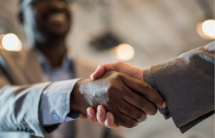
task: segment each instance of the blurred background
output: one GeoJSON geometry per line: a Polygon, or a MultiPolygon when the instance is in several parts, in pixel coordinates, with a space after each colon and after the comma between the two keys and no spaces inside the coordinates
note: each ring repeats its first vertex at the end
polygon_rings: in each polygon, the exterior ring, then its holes
{"type": "MultiPolygon", "coordinates": [[[[96,67],[99,64],[113,62],[121,60],[138,67],[144,69],[185,52],[198,47],[203,46],[213,41],[215,37],[214,0],[77,0],[71,7],[74,12],[74,20],[71,32],[68,37],[67,41],[70,52],[72,56],[82,59],[81,61],[96,67]]],[[[127,138],[214,138],[214,116],[202,122],[186,133],[182,135],[179,130],[175,127],[174,122],[170,119],[166,121],[159,113],[154,117],[148,117],[147,121],[132,129],[124,129],[126,134],[127,138]]],[[[21,25],[17,21],[18,1],[12,0],[0,0],[0,50],[4,49],[16,51],[24,50],[29,48],[29,43],[21,25]]]]}

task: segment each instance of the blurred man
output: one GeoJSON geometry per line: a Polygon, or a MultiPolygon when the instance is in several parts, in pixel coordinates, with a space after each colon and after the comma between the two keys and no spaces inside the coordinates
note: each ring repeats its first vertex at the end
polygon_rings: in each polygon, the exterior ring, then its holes
{"type": "Polygon", "coordinates": [[[155,105],[161,107],[165,106],[163,97],[156,91],[148,85],[124,74],[113,72],[107,73],[105,77],[97,81],[93,81],[89,79],[82,80],[78,79],[68,80],[76,76],[84,77],[94,71],[87,66],[75,63],[67,54],[66,44],[65,40],[72,22],[72,17],[70,8],[68,7],[69,1],[65,0],[21,0],[20,5],[19,20],[22,23],[31,43],[32,49],[28,51],[16,52],[4,51],[0,50],[0,98],[0,131],[21,132],[18,134],[1,133],[0,136],[4,138],[9,137],[29,137],[29,134],[42,137],[46,131],[52,134],[45,137],[62,138],[120,138],[121,136],[117,131],[113,131],[81,121],[76,122],[72,121],[79,116],[78,112],[85,113],[88,106],[95,108],[100,104],[104,105],[106,109],[112,112],[116,118],[118,124],[128,127],[133,127],[146,119],[146,114],[154,115],[157,110],[155,105]],[[60,122],[65,124],[59,126],[60,122]],[[144,96],[138,96],[138,93],[144,96]],[[61,80],[67,80],[69,81],[59,81],[61,80]]]}

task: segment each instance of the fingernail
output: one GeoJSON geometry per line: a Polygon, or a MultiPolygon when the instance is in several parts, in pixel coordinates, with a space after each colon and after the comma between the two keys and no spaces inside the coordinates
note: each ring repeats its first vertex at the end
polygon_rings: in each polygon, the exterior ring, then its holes
{"type": "Polygon", "coordinates": [[[109,113],[108,115],[107,113],[105,120],[105,124],[108,128],[109,127],[110,117],[109,113]]]}
{"type": "Polygon", "coordinates": [[[107,119],[110,119],[111,118],[110,114],[107,114],[107,119]]]}
{"type": "Polygon", "coordinates": [[[164,101],[162,105],[163,108],[166,108],[167,105],[165,101],[164,101]]]}
{"type": "Polygon", "coordinates": [[[99,115],[103,115],[103,110],[101,110],[100,106],[98,106],[97,110],[99,114],[99,115]]]}
{"type": "Polygon", "coordinates": [[[93,72],[90,76],[90,77],[93,81],[93,77],[94,73],[93,72]]]}
{"type": "Polygon", "coordinates": [[[92,117],[94,116],[92,112],[88,109],[87,110],[87,116],[91,118],[92,117]]]}

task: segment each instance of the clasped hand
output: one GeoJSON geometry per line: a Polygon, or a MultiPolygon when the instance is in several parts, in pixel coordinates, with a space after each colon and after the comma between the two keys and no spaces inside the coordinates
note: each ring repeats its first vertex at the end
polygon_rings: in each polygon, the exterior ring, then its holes
{"type": "Polygon", "coordinates": [[[122,126],[129,128],[134,127],[138,125],[138,123],[142,122],[147,119],[147,115],[155,115],[157,111],[157,106],[161,108],[165,108],[166,106],[164,99],[159,92],[158,92],[148,84],[144,82],[143,75],[143,70],[132,66],[122,62],[113,63],[99,66],[96,71],[91,77],[94,80],[88,79],[82,80],[78,82],[73,91],[71,98],[71,108],[77,112],[81,112],[80,117],[84,119],[87,119],[94,123],[102,125],[108,127],[112,129],[116,129],[122,126]],[[97,114],[94,112],[97,108],[97,114]]]}

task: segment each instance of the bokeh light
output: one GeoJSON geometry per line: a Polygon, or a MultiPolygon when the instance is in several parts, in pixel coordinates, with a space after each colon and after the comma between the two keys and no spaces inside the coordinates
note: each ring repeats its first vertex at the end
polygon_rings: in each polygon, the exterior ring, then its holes
{"type": "Polygon", "coordinates": [[[121,44],[119,45],[113,49],[114,57],[117,59],[125,61],[131,60],[134,56],[135,55],[135,51],[133,47],[131,45],[127,44],[121,44]]]}
{"type": "Polygon", "coordinates": [[[204,21],[202,25],[202,29],[205,35],[210,36],[215,36],[215,20],[208,20],[204,21]]]}
{"type": "Polygon", "coordinates": [[[11,33],[9,34],[4,35],[4,36],[2,40],[2,45],[4,48],[5,49],[11,51],[20,51],[22,48],[22,43],[18,37],[14,34],[11,33]]]}
{"type": "Polygon", "coordinates": [[[203,22],[198,23],[196,28],[198,33],[202,38],[207,39],[215,39],[215,20],[209,19],[211,20],[207,20],[203,22]]]}

